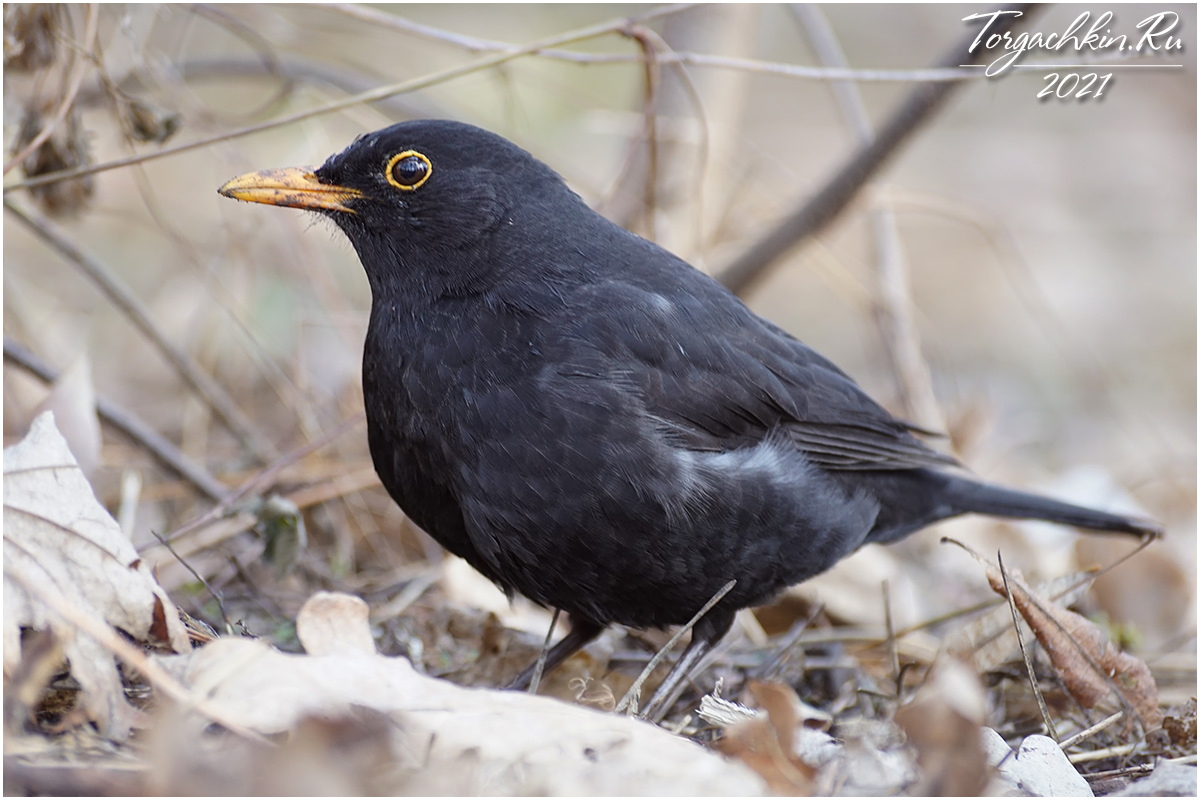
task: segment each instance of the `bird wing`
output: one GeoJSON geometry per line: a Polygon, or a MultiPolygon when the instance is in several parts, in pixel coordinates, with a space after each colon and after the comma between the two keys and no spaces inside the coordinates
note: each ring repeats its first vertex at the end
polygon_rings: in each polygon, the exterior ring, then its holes
{"type": "Polygon", "coordinates": [[[700,451],[725,451],[756,444],[775,428],[783,429],[814,464],[832,470],[877,470],[943,466],[958,463],[951,457],[931,449],[913,435],[915,427],[892,416],[835,365],[782,330],[760,318],[709,279],[689,268],[682,285],[639,286],[631,282],[610,281],[589,287],[567,323],[579,348],[596,348],[610,379],[637,390],[647,411],[678,446],[700,451]]]}

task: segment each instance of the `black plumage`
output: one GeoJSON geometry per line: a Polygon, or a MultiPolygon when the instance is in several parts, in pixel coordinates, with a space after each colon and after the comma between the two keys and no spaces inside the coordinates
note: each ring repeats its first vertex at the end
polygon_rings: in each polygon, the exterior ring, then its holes
{"type": "Polygon", "coordinates": [[[736,586],[701,622],[677,673],[688,668],[729,629],[736,609],[765,602],[780,590],[814,576],[866,543],[893,541],[936,521],[972,511],[1137,534],[1156,532],[1153,524],[987,485],[953,472],[954,460],[929,448],[828,360],[754,313],[718,283],[666,251],[595,214],[550,168],[503,138],[466,124],[414,120],[364,136],[313,172],[293,168],[246,175],[221,187],[229,197],[321,211],[346,233],[367,272],[373,298],[362,369],[370,451],[382,483],[414,522],[501,587],[571,613],[573,632],[551,652],[552,666],[612,622],[641,627],[683,624],[730,579],[736,586]]]}

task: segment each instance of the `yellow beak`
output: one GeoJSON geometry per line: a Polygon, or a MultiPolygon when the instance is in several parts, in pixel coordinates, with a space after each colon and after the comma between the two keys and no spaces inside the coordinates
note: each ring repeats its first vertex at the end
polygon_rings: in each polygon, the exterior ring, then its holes
{"type": "Polygon", "coordinates": [[[312,168],[282,168],[244,174],[225,183],[218,191],[220,195],[244,201],[320,211],[337,211],[354,214],[354,210],[346,205],[347,201],[364,196],[359,190],[347,187],[322,183],[318,181],[312,168]]]}

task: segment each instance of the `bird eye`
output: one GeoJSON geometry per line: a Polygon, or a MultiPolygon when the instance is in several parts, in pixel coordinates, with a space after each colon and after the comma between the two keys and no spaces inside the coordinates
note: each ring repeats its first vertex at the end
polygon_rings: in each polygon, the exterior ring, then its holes
{"type": "Polygon", "coordinates": [[[410,150],[397,154],[389,161],[386,171],[386,177],[391,184],[404,191],[411,191],[420,187],[429,177],[432,171],[432,165],[426,156],[418,152],[410,150]]]}

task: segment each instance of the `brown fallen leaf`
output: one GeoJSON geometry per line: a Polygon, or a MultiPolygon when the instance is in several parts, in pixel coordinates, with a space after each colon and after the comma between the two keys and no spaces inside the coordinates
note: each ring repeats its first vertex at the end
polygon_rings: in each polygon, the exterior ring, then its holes
{"type": "MultiPolygon", "coordinates": [[[[1007,603],[1001,602],[969,624],[950,632],[944,640],[943,650],[959,657],[970,657],[979,673],[983,675],[1001,668],[1015,656],[1019,658],[1019,648],[1010,610],[1007,603]]],[[[1052,598],[1060,606],[1071,606],[1086,594],[1097,570],[1086,570],[1061,576],[1038,584],[1035,589],[1039,595],[1052,598]]],[[[1026,637],[1029,632],[1022,626],[1026,637]]]]}
{"type": "Polygon", "coordinates": [[[982,684],[974,668],[954,657],[945,657],[936,662],[927,681],[918,691],[913,700],[897,711],[895,721],[906,733],[909,743],[916,747],[922,774],[920,782],[907,790],[914,796],[924,795],[950,797],[977,796],[988,780],[986,757],[979,733],[986,711],[986,700],[982,684]]]}
{"type": "Polygon", "coordinates": [[[748,688],[767,713],[766,718],[759,716],[731,726],[717,746],[722,752],[745,763],[765,780],[772,793],[788,795],[810,795],[812,791],[815,770],[795,755],[795,738],[802,719],[799,700],[790,687],[777,683],[751,682],[748,688]]]}
{"type": "Polygon", "coordinates": [[[1167,735],[1170,744],[1182,755],[1195,752],[1197,741],[1197,701],[1194,697],[1179,706],[1170,710],[1163,720],[1162,729],[1167,735]]]}
{"type": "MultiPolygon", "coordinates": [[[[1142,660],[1113,646],[1098,627],[1089,620],[1049,601],[1030,589],[1018,571],[1007,570],[1008,582],[1013,591],[1013,602],[1046,652],[1068,691],[1084,708],[1091,708],[1115,692],[1122,703],[1130,708],[1145,730],[1153,730],[1161,726],[1162,716],[1158,708],[1157,686],[1149,668],[1142,660]]],[[[999,595],[1007,596],[1003,574],[998,567],[956,541],[984,566],[989,584],[999,595]]]]}

